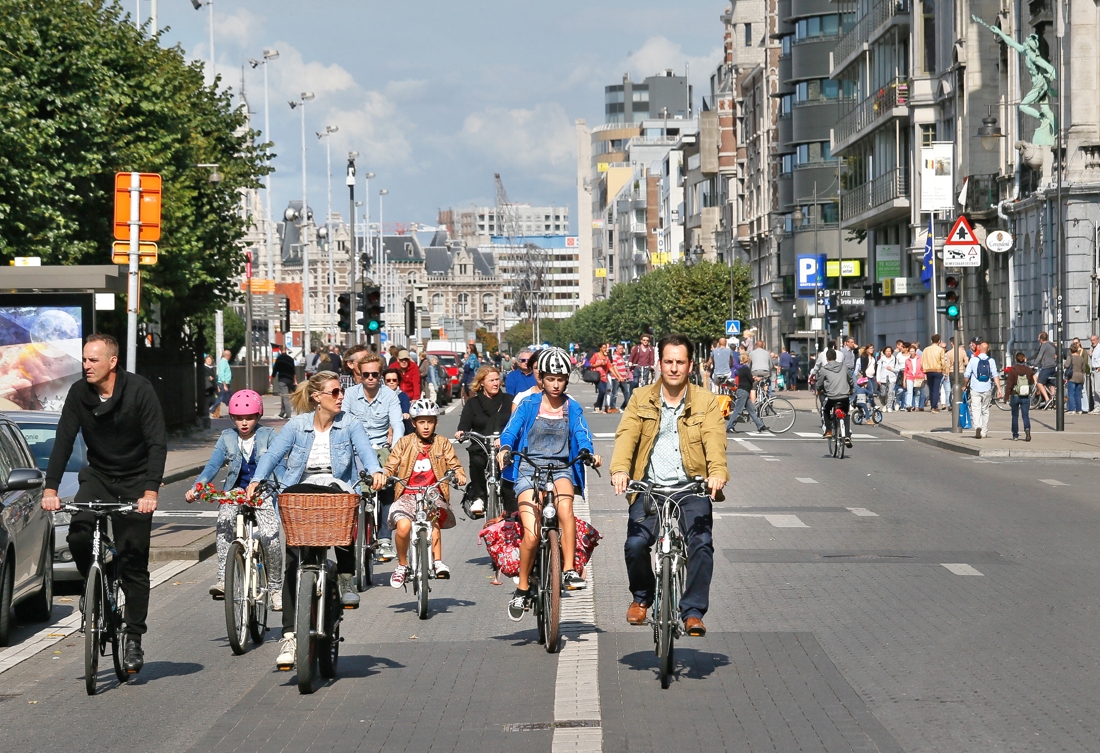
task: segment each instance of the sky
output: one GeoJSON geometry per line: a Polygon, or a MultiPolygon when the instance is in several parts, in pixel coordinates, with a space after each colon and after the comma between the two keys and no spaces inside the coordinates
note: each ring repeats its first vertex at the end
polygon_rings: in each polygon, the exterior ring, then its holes
{"type": "MultiPolygon", "coordinates": [[[[439,209],[495,204],[494,173],[500,173],[512,202],[566,205],[576,233],[576,118],[585,118],[590,126],[603,123],[603,88],[630,73],[635,82],[670,67],[682,75],[687,63],[698,103],[721,56],[723,0],[679,0],[673,3],[644,0],[555,0],[541,3],[494,0],[213,0],[216,68],[223,85],[239,92],[243,73],[255,129],[264,130],[263,66],[252,70],[248,58],[260,59],[264,49],[278,49],[279,57],[269,63],[269,103],[275,172],[272,177],[273,215],[278,216],[289,200],[301,198],[301,118],[287,103],[309,90],[317,95],[306,107],[308,197],[317,218],[324,217],[327,190],[325,142],[314,135],[332,125],[340,129],[331,135],[333,211],[347,213],[348,195],[344,180],[347,151],[359,151],[358,171],[376,173],[370,184],[372,221],[378,221],[379,190],[386,188],[384,222],[435,224],[439,209]]],[[[180,45],[189,59],[207,62],[210,56],[208,7],[196,10],[189,0],[158,0],[158,20],[164,46],[180,45]]],[[[140,2],[142,22],[148,20],[152,0],[120,0],[124,10],[132,14],[140,2]]],[[[360,179],[355,195],[360,201],[365,187],[360,179]]]]}

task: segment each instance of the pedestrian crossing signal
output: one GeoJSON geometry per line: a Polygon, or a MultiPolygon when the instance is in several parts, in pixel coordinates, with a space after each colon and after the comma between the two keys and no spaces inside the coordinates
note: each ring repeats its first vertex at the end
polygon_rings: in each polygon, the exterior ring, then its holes
{"type": "Polygon", "coordinates": [[[949,322],[955,323],[959,320],[961,313],[960,304],[961,300],[960,295],[961,291],[960,278],[954,275],[946,275],[944,282],[944,290],[937,293],[938,304],[937,312],[945,316],[949,322]]]}

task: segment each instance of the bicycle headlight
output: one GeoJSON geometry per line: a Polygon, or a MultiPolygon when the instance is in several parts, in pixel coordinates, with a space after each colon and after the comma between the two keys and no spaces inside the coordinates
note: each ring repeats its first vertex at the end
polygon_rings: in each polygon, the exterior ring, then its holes
{"type": "Polygon", "coordinates": [[[543,517],[547,520],[553,520],[556,516],[556,510],[555,506],[551,503],[544,506],[542,513],[543,517]]]}

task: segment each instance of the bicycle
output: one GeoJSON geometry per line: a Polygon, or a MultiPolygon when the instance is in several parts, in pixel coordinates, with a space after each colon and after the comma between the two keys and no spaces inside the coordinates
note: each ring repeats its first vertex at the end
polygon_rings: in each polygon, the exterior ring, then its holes
{"type": "Polygon", "coordinates": [[[247,651],[249,636],[257,647],[262,644],[266,635],[270,598],[266,557],[259,537],[256,510],[258,503],[231,497],[221,500],[219,504],[237,504],[236,527],[236,539],[230,544],[226,557],[225,582],[225,617],[229,643],[234,654],[241,655],[247,651]]]}
{"type": "MultiPolygon", "coordinates": [[[[766,428],[772,433],[781,434],[790,430],[794,425],[796,417],[794,406],[789,400],[771,395],[763,397],[763,390],[757,390],[758,397],[754,404],[758,416],[766,428]]],[[[734,403],[736,402],[733,376],[719,386],[720,394],[729,395],[734,403]]],[[[747,411],[743,410],[741,414],[735,418],[734,424],[749,421],[747,411]]]]}
{"type": "Polygon", "coordinates": [[[844,459],[847,444],[847,429],[844,410],[841,406],[833,404],[828,415],[827,437],[830,453],[833,458],[844,459]]]}
{"type": "Polygon", "coordinates": [[[496,463],[492,462],[496,445],[499,441],[500,433],[484,435],[474,431],[467,431],[459,442],[466,445],[476,443],[485,453],[490,460],[486,467],[486,484],[487,494],[485,514],[485,525],[499,518],[502,513],[502,506],[500,494],[500,476],[496,463]]]}
{"type": "Polygon", "coordinates": [[[852,420],[858,425],[863,425],[865,422],[877,425],[882,422],[883,418],[882,410],[868,401],[868,395],[857,395],[852,410],[852,420]]]}
{"type": "MultiPolygon", "coordinates": [[[[432,563],[431,540],[433,523],[438,516],[438,509],[432,491],[438,494],[441,486],[447,484],[457,489],[463,488],[455,480],[455,473],[449,469],[441,479],[427,486],[411,486],[404,480],[394,477],[388,479],[390,484],[402,483],[403,487],[403,494],[411,492],[415,497],[416,503],[411,532],[412,543],[408,556],[409,566],[408,573],[412,579],[414,595],[417,601],[417,614],[420,620],[427,619],[429,613],[428,604],[433,567],[432,563]]],[[[406,576],[405,587],[406,591],[409,578],[406,576]]]]}
{"type": "Polygon", "coordinates": [[[118,554],[104,524],[112,512],[123,514],[137,510],[133,503],[95,501],[86,502],[70,502],[61,507],[69,513],[90,512],[96,517],[92,540],[92,563],[85,582],[85,594],[81,601],[81,629],[85,637],[85,682],[87,695],[95,695],[97,690],[99,657],[105,655],[110,644],[115,674],[120,684],[128,683],[129,674],[123,667],[120,649],[125,595],[120,582],[118,554]]]}
{"type": "Polygon", "coordinates": [[[557,515],[556,492],[553,477],[555,471],[570,469],[579,462],[588,465],[601,475],[592,465],[593,455],[583,450],[577,458],[566,464],[551,463],[541,466],[529,456],[519,450],[511,452],[525,461],[535,469],[534,487],[536,491],[535,502],[537,511],[536,522],[539,539],[532,571],[529,578],[530,597],[538,628],[538,643],[545,646],[547,653],[556,653],[560,647],[560,614],[563,585],[561,534],[557,515]]]}
{"type": "Polygon", "coordinates": [[[658,514],[657,544],[653,552],[656,581],[652,614],[647,621],[652,625],[661,689],[668,689],[674,666],[674,641],[683,636],[684,630],[679,615],[679,605],[686,579],[687,555],[687,544],[679,523],[680,515],[679,498],[685,494],[701,495],[707,493],[703,476],[696,476],[690,482],[674,487],[658,487],[649,482],[630,480],[626,492],[643,495],[643,504],[646,515],[658,514]],[[660,499],[655,505],[655,497],[660,499]]]}
{"type": "Polygon", "coordinates": [[[379,525],[380,504],[377,495],[372,491],[368,474],[364,471],[359,472],[360,502],[353,537],[353,545],[355,557],[355,567],[354,580],[357,591],[362,592],[372,585],[374,560],[377,547],[377,533],[379,525]]]}

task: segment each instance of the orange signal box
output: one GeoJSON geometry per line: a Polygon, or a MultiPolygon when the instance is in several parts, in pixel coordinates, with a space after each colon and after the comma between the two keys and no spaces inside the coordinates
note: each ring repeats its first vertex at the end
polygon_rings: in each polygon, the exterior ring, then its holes
{"type": "MultiPolygon", "coordinates": [[[[160,239],[161,229],[162,180],[161,175],[152,173],[139,173],[141,187],[139,219],[141,224],[139,234],[140,241],[156,241],[160,239]]],[[[118,172],[115,178],[114,233],[115,240],[128,241],[130,237],[130,194],[131,172],[118,172]]]]}
{"type": "MultiPolygon", "coordinates": [[[[156,243],[150,242],[139,242],[139,265],[153,265],[157,263],[158,259],[158,247],[156,243]]],[[[112,251],[112,263],[118,265],[129,265],[129,243],[125,241],[114,241],[112,251]]]]}

